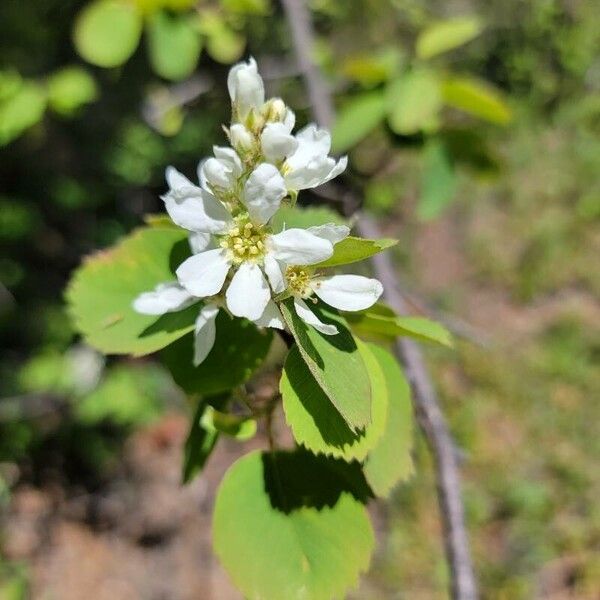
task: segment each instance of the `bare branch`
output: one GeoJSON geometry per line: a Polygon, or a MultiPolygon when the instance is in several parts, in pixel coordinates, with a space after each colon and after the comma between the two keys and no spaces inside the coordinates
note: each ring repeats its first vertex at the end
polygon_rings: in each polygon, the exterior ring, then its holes
{"type": "MultiPolygon", "coordinates": [[[[438,403],[437,395],[428,374],[420,349],[416,343],[406,338],[400,338],[395,345],[396,355],[403,364],[413,392],[413,401],[417,418],[435,458],[437,489],[444,530],[444,542],[451,573],[451,592],[453,600],[476,600],[478,596],[465,523],[458,465],[454,444],[446,422],[438,403]]],[[[334,109],[329,91],[319,71],[309,57],[314,38],[310,15],[303,0],[281,0],[292,32],[296,55],[307,86],[314,116],[322,125],[330,126],[334,117],[334,109]]],[[[377,276],[384,284],[386,300],[399,313],[406,313],[406,304],[399,287],[393,264],[387,254],[383,253],[373,257],[373,265],[377,276]]],[[[382,236],[377,225],[368,215],[361,214],[357,222],[360,234],[374,239],[382,236]]]]}

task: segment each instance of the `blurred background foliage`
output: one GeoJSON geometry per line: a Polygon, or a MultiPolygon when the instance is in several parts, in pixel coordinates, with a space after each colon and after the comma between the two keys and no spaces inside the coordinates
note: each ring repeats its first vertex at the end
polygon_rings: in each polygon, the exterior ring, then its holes
{"type": "MultiPolygon", "coordinates": [[[[465,461],[468,520],[485,598],[596,598],[600,586],[599,421],[600,165],[600,15],[596,3],[583,0],[428,1],[405,0],[311,0],[319,40],[312,54],[330,81],[340,114],[334,130],[334,148],[351,156],[346,183],[362,193],[366,207],[381,217],[388,235],[401,238],[396,258],[416,311],[445,319],[466,335],[454,352],[428,349],[433,369],[465,461]]],[[[229,118],[225,79],[229,64],[251,53],[257,58],[271,93],[285,97],[305,124],[310,108],[291,54],[290,37],[280,8],[273,0],[2,0],[0,14],[0,510],[10,515],[11,497],[24,485],[97,490],[113,475],[124,442],[133,431],[188,408],[184,396],[158,363],[105,359],[77,342],[60,298],[69,274],[85,254],[110,244],[137,225],[147,212],[159,212],[165,165],[174,164],[190,175],[212,145],[223,141],[220,123],[229,118]]],[[[444,598],[446,577],[429,459],[421,444],[417,453],[417,477],[397,491],[387,510],[386,531],[371,573],[356,597],[381,597],[444,598]]],[[[8,551],[0,561],[0,598],[26,598],[32,567],[8,551]]],[[[310,202],[330,202],[325,190],[310,202]]]]}

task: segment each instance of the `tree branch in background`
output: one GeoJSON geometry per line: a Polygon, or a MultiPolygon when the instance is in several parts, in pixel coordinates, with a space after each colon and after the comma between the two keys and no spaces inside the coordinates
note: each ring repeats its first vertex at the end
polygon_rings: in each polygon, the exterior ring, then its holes
{"type": "MultiPolygon", "coordinates": [[[[451,574],[451,595],[454,600],[476,600],[478,595],[465,523],[457,458],[452,438],[438,402],[437,395],[428,374],[422,354],[417,344],[408,338],[399,338],[395,346],[396,355],[403,364],[413,392],[413,401],[416,415],[435,460],[437,489],[444,530],[444,543],[451,574]]],[[[314,37],[310,13],[303,0],[281,0],[291,31],[295,50],[299,66],[306,83],[313,113],[319,124],[330,127],[334,119],[334,109],[329,89],[320,72],[311,59],[309,50],[313,47],[314,37]]],[[[393,264],[387,254],[381,253],[372,258],[375,275],[384,284],[386,301],[399,313],[406,313],[406,303],[400,291],[393,264]]],[[[356,224],[362,236],[370,238],[382,237],[377,224],[365,214],[360,214],[356,224]]]]}

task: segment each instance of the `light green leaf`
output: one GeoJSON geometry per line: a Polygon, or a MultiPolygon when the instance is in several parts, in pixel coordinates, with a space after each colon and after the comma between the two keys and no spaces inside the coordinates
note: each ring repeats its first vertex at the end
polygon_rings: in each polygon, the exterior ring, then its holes
{"type": "Polygon", "coordinates": [[[245,38],[232,29],[225,20],[223,15],[216,11],[209,8],[201,10],[197,25],[199,29],[207,38],[206,45],[206,49],[210,56],[218,62],[226,64],[232,63],[240,58],[243,52],[246,42],[245,38]]]}
{"type": "Polygon", "coordinates": [[[425,145],[422,158],[423,162],[421,181],[421,193],[417,210],[418,217],[423,220],[433,219],[440,215],[454,197],[457,185],[455,170],[450,156],[444,144],[439,140],[434,139],[428,141],[425,145]]]}
{"type": "Polygon", "coordinates": [[[387,497],[392,489],[396,484],[409,478],[414,473],[414,466],[411,454],[413,443],[413,415],[410,397],[410,387],[396,359],[386,350],[374,344],[369,344],[369,348],[379,364],[383,372],[388,392],[388,407],[387,418],[384,432],[377,442],[374,448],[370,451],[364,466],[364,471],[367,481],[376,495],[380,497],[387,497]]]}
{"type": "Polygon", "coordinates": [[[316,268],[321,268],[339,266],[361,261],[387,249],[397,244],[397,240],[383,238],[385,239],[374,240],[359,238],[350,236],[334,245],[334,253],[330,258],[315,265],[316,268]]]}
{"type": "Polygon", "coordinates": [[[0,102],[4,101],[17,93],[23,84],[23,80],[18,72],[12,69],[7,70],[0,70],[0,102]]]}
{"type": "Polygon", "coordinates": [[[257,428],[256,420],[251,417],[222,412],[210,406],[204,412],[201,421],[202,426],[208,431],[219,432],[236,439],[239,441],[246,441],[252,438],[256,434],[257,428]]]}
{"type": "Polygon", "coordinates": [[[132,302],[140,293],[154,289],[158,283],[177,280],[173,272],[190,252],[185,231],[167,228],[147,227],[136,230],[117,245],[88,257],[74,273],[66,293],[70,313],[76,326],[90,345],[105,353],[112,354],[132,354],[139,356],[154,352],[166,346],[192,330],[199,309],[197,304],[179,312],[168,313],[160,317],[139,314],[132,309],[132,302]]]}
{"type": "Polygon", "coordinates": [[[220,3],[224,10],[229,12],[253,15],[265,15],[269,14],[271,7],[270,0],[220,0],[220,3]]]}
{"type": "Polygon", "coordinates": [[[33,82],[23,82],[17,90],[6,97],[0,104],[0,146],[5,145],[21,135],[24,131],[36,124],[43,118],[46,106],[46,93],[41,86],[33,82]]]}
{"type": "Polygon", "coordinates": [[[48,80],[48,101],[51,108],[58,113],[64,115],[71,115],[84,105],[91,102],[96,99],[98,92],[95,80],[86,70],[80,67],[72,66],[61,69],[61,70],[54,73],[48,80]]]}
{"type": "Polygon", "coordinates": [[[487,83],[477,79],[466,77],[456,77],[452,76],[445,79],[442,83],[441,89],[444,101],[448,105],[495,124],[506,125],[512,120],[512,113],[501,94],[487,83]]]}
{"type": "Polygon", "coordinates": [[[79,14],[74,24],[74,40],[77,51],[84,59],[93,64],[102,67],[116,67],[127,61],[137,48],[142,30],[142,17],[133,4],[118,0],[97,0],[87,5],[79,14]]]}
{"type": "Polygon", "coordinates": [[[406,135],[411,135],[423,130],[429,131],[436,128],[438,113],[442,105],[442,98],[439,80],[435,72],[425,68],[418,68],[404,74],[389,85],[387,90],[388,118],[391,129],[397,134],[406,135]]]}
{"type": "Polygon", "coordinates": [[[354,479],[358,480],[357,465],[341,464],[303,452],[266,454],[253,452],[238,460],[227,472],[217,493],[213,524],[214,549],[233,581],[245,597],[255,600],[280,600],[284,599],[325,600],[344,597],[348,589],[357,585],[359,574],[367,569],[374,544],[374,534],[364,506],[363,485],[358,489],[348,483],[354,479]]]}
{"type": "Polygon", "coordinates": [[[340,67],[341,74],[365,87],[373,87],[388,80],[397,70],[403,58],[402,52],[395,46],[389,46],[375,53],[371,51],[367,53],[363,53],[349,57],[343,61],[340,67]]]}
{"type": "Polygon", "coordinates": [[[345,152],[366,137],[384,118],[387,106],[384,91],[378,90],[371,92],[364,93],[354,97],[345,104],[339,112],[335,123],[332,129],[332,152],[337,153],[345,152]]]}
{"type": "Polygon", "coordinates": [[[392,309],[382,303],[379,303],[364,311],[343,314],[350,324],[353,330],[359,335],[375,335],[393,338],[399,336],[406,336],[424,341],[437,343],[451,348],[453,344],[451,333],[442,325],[423,317],[415,317],[411,316],[403,317],[397,316],[392,309]]]}
{"type": "Polygon", "coordinates": [[[334,336],[323,335],[310,326],[306,325],[296,314],[291,298],[279,304],[282,314],[297,344],[303,359],[316,381],[353,431],[365,428],[371,421],[371,386],[367,369],[358,349],[356,341],[351,334],[344,319],[337,314],[323,310],[322,305],[311,305],[320,320],[337,326],[339,333],[334,336]]]}
{"type": "Polygon", "coordinates": [[[268,352],[272,339],[272,331],[268,329],[259,329],[251,323],[242,319],[229,317],[225,311],[220,311],[216,320],[216,338],[214,346],[205,360],[197,367],[193,367],[193,333],[185,336],[169,346],[161,353],[161,358],[171,373],[176,383],[189,394],[214,395],[231,389],[247,381],[262,363],[268,352]]]}
{"type": "Polygon", "coordinates": [[[348,461],[357,460],[362,461],[377,442],[383,433],[387,415],[387,400],[388,396],[384,376],[379,364],[365,343],[357,340],[359,350],[369,374],[372,393],[372,422],[361,432],[353,432],[316,382],[301,356],[297,346],[291,349],[286,360],[280,383],[280,388],[286,420],[291,429],[296,441],[315,454],[324,454],[348,461]]]}
{"type": "Polygon", "coordinates": [[[348,222],[337,213],[326,207],[308,207],[304,208],[300,206],[283,206],[277,212],[271,220],[271,226],[274,232],[278,232],[284,229],[295,228],[300,228],[304,229],[313,226],[321,225],[326,223],[345,224],[348,222]]]}
{"type": "Polygon", "coordinates": [[[455,18],[440,22],[431,25],[421,32],[417,39],[416,46],[416,53],[419,58],[424,59],[428,59],[439,54],[446,52],[465,44],[479,35],[483,29],[483,23],[476,17],[468,16],[455,18]]]}
{"type": "Polygon", "coordinates": [[[180,80],[186,78],[195,70],[201,52],[201,38],[196,28],[187,14],[170,14],[165,11],[159,11],[150,16],[148,20],[147,38],[149,57],[153,70],[160,76],[170,80],[180,80]]]}

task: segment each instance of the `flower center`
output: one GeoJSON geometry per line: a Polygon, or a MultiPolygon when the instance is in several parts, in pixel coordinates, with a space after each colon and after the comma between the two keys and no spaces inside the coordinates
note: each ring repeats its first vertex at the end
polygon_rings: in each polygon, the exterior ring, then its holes
{"type": "Polygon", "coordinates": [[[230,252],[232,261],[237,264],[250,260],[257,263],[263,259],[265,251],[265,240],[267,236],[263,228],[258,227],[252,223],[246,220],[240,220],[229,232],[221,237],[220,246],[230,252]]]}
{"type": "Polygon", "coordinates": [[[312,295],[312,289],[310,286],[311,276],[311,272],[298,266],[288,266],[286,269],[285,275],[289,288],[293,294],[301,297],[306,298],[312,295]]]}

